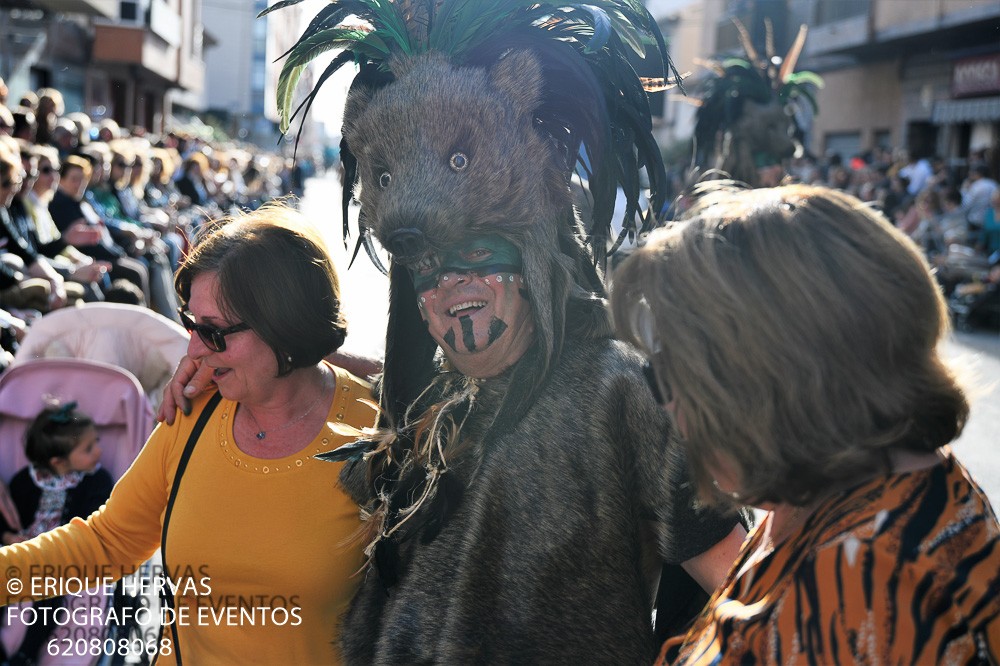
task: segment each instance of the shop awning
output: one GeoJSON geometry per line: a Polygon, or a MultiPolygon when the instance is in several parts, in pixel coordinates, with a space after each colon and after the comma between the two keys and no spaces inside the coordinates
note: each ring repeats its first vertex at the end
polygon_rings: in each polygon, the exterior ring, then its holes
{"type": "Polygon", "coordinates": [[[945,100],[936,102],[933,109],[932,122],[936,124],[947,124],[1000,121],[1000,96],[958,100],[945,100]]]}

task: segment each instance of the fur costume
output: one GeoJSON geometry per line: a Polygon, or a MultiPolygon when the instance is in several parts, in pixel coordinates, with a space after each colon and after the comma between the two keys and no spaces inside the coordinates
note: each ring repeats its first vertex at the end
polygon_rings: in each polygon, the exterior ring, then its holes
{"type": "MultiPolygon", "coordinates": [[[[545,389],[523,418],[489,426],[506,393],[517,388],[513,378],[518,368],[481,385],[475,410],[461,429],[468,446],[448,469],[465,488],[461,501],[435,539],[425,541],[426,528],[399,544],[400,581],[388,588],[375,571],[369,572],[344,622],[341,635],[347,663],[414,664],[527,663],[649,664],[657,652],[650,623],[652,590],[661,557],[671,562],[685,561],[712,546],[730,531],[734,523],[696,514],[688,510],[691,500],[680,447],[669,447],[667,415],[649,396],[636,353],[619,341],[569,338],[545,389]]],[[[358,500],[369,498],[363,461],[344,475],[358,500]]]]}
{"type": "MultiPolygon", "coordinates": [[[[736,519],[695,511],[667,418],[642,380],[638,356],[612,340],[602,273],[607,249],[616,189],[622,187],[628,202],[622,238],[652,228],[652,212],[637,217],[640,168],[649,178],[651,211],[663,205],[664,169],[652,133],[645,87],[664,88],[665,80],[641,80],[627,61],[627,50],[658,61],[672,72],[659,29],[638,0],[593,0],[590,4],[462,0],[339,0],[325,7],[288,55],[279,86],[279,104],[288,118],[291,89],[305,63],[318,51],[343,47],[319,81],[349,62],[360,66],[347,100],[341,149],[347,178],[361,204],[359,247],[377,239],[392,255],[385,367],[380,387],[381,429],[337,453],[354,461],[342,478],[368,515],[370,569],[341,631],[349,663],[587,662],[643,663],[655,656],[650,618],[654,577],[661,561],[679,562],[701,553],[730,532],[736,519]],[[530,306],[533,343],[502,372],[486,379],[462,374],[441,356],[414,283],[423,265],[481,237],[518,255],[514,268],[478,275],[476,279],[514,282],[530,306]],[[593,199],[592,219],[580,220],[572,204],[570,178],[577,168],[587,174],[593,199]]],[[[463,324],[464,345],[474,351],[473,332],[463,324]]],[[[489,336],[505,334],[503,320],[489,336]]]]}
{"type": "Polygon", "coordinates": [[[695,128],[696,162],[700,168],[721,170],[736,180],[758,186],[757,169],[779,163],[801,153],[803,129],[800,120],[803,108],[806,104],[816,114],[815,88],[822,87],[822,79],[811,71],[794,71],[807,34],[807,27],[802,25],[787,55],[783,59],[774,52],[771,23],[766,22],[767,42],[763,57],[757,52],[744,26],[734,19],[747,58],[726,58],[707,63],[711,73],[701,84],[697,94],[700,99],[695,128]]]}

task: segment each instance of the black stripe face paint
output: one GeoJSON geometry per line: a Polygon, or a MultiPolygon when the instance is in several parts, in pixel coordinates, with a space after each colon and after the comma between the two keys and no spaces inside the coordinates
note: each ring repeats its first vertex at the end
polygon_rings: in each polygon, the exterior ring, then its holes
{"type": "Polygon", "coordinates": [[[475,336],[474,337],[473,323],[470,316],[464,315],[458,318],[462,329],[463,343],[468,351],[472,352],[476,351],[475,336]]]}
{"type": "Polygon", "coordinates": [[[492,345],[496,340],[508,327],[504,321],[496,317],[493,317],[490,324],[488,334],[488,345],[492,345]]]}
{"type": "Polygon", "coordinates": [[[454,329],[450,329],[443,335],[443,339],[453,352],[457,352],[457,348],[455,346],[455,333],[454,329]]]}

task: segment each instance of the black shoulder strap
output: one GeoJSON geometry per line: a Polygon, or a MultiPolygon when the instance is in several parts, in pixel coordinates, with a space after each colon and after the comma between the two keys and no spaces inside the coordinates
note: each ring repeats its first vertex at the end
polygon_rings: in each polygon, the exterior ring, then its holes
{"type": "MultiPolygon", "coordinates": [[[[162,597],[165,607],[170,609],[172,618],[176,619],[173,613],[174,609],[174,597],[169,584],[169,569],[167,565],[167,538],[169,523],[180,484],[193,450],[205,426],[221,399],[221,393],[216,392],[206,404],[193,428],[180,458],[166,506],[161,535],[161,554],[164,571],[164,583],[161,587],[162,597]]],[[[178,666],[182,666],[182,661],[178,637],[176,622],[171,622],[170,626],[173,640],[173,649],[178,666]]],[[[162,640],[163,628],[161,624],[160,636],[162,640]]]]}

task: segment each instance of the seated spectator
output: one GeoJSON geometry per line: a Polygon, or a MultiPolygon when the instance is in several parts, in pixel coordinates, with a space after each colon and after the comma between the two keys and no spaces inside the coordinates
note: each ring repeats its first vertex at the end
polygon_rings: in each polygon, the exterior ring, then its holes
{"type": "Polygon", "coordinates": [[[17,105],[30,110],[33,112],[37,112],[38,102],[38,97],[34,92],[29,90],[24,92],[17,105]]]}
{"type": "Polygon", "coordinates": [[[977,246],[979,250],[990,256],[1000,251],[1000,188],[992,193],[990,208],[986,210],[983,220],[983,225],[977,246]]]}
{"type": "Polygon", "coordinates": [[[74,112],[67,114],[66,119],[74,123],[76,127],[75,135],[78,147],[86,146],[90,140],[90,135],[92,124],[90,117],[86,114],[81,112],[74,112]]]}
{"type": "Polygon", "coordinates": [[[37,91],[38,102],[35,112],[37,124],[36,142],[42,144],[50,144],[52,140],[52,133],[56,126],[58,120],[65,112],[64,100],[62,94],[54,88],[43,88],[37,91]]]}
{"type": "Polygon", "coordinates": [[[95,260],[109,262],[112,267],[110,273],[112,279],[123,278],[131,281],[144,290],[144,294],[148,292],[148,272],[143,264],[129,257],[123,248],[116,244],[103,220],[88,202],[84,201],[84,196],[90,180],[91,166],[87,160],[76,156],[71,156],[63,160],[58,187],[49,205],[49,212],[65,241],[95,260]]]}
{"type": "Polygon", "coordinates": [[[205,179],[209,169],[209,160],[203,153],[194,153],[183,162],[181,175],[177,182],[177,188],[180,193],[188,198],[193,206],[207,206],[211,204],[211,195],[205,179]]]}
{"type": "Polygon", "coordinates": [[[941,203],[943,211],[938,223],[941,242],[945,249],[954,244],[967,246],[969,237],[969,226],[963,206],[963,194],[956,188],[952,187],[946,189],[943,195],[941,203]]]}
{"type": "MultiPolygon", "coordinates": [[[[95,162],[89,201],[112,229],[112,234],[126,238],[131,245],[130,254],[144,262],[148,271],[150,294],[149,303],[154,310],[166,317],[176,319],[178,305],[172,283],[172,270],[170,260],[171,249],[156,230],[152,229],[142,217],[143,213],[129,187],[132,164],[137,158],[129,140],[117,140],[108,146],[110,153],[110,169],[106,171],[95,162]]],[[[179,249],[174,249],[179,258],[179,249]]],[[[89,147],[97,146],[96,142],[89,147]]]]}
{"type": "Polygon", "coordinates": [[[182,197],[173,181],[176,163],[170,151],[163,148],[155,147],[150,150],[150,172],[144,190],[143,199],[148,206],[167,209],[190,205],[190,201],[182,197]]]}
{"type": "Polygon", "coordinates": [[[98,125],[98,134],[97,139],[102,142],[108,143],[116,139],[121,138],[122,134],[121,130],[117,122],[110,118],[105,118],[100,121],[98,125]]]}
{"type": "MultiPolygon", "coordinates": [[[[27,276],[45,280],[49,285],[49,300],[46,304],[32,303],[42,312],[61,307],[67,303],[67,295],[65,282],[43,255],[39,255],[31,229],[33,223],[19,197],[26,183],[29,188],[37,172],[26,172],[19,160],[9,153],[5,152],[0,155],[0,245],[3,251],[17,258],[15,267],[25,272],[27,276]]],[[[82,288],[78,293],[82,297],[82,288]]]]}
{"type": "Polygon", "coordinates": [[[79,145],[78,130],[77,125],[71,121],[65,118],[59,118],[52,129],[50,139],[48,143],[57,149],[61,158],[76,153],[79,145]]]}
{"type": "Polygon", "coordinates": [[[612,299],[618,330],[650,358],[650,381],[679,426],[698,491],[706,502],[749,504],[768,511],[747,539],[727,577],[686,636],[666,643],[658,664],[881,664],[998,663],[1000,657],[1000,526],[987,498],[948,447],[961,433],[970,413],[966,396],[939,350],[949,327],[945,303],[924,258],[911,241],[857,199],[825,188],[793,186],[763,190],[709,189],[687,220],[651,235],[648,244],[624,262],[614,278],[612,299]]]}
{"type": "Polygon", "coordinates": [[[21,139],[34,144],[37,126],[34,113],[24,106],[15,107],[12,114],[14,123],[13,127],[12,136],[17,139],[21,139]]]}
{"type": "Polygon", "coordinates": [[[1000,191],[1000,184],[990,176],[989,167],[985,164],[976,164],[971,168],[967,178],[961,189],[962,193],[963,208],[971,230],[978,232],[982,229],[985,215],[991,204],[991,200],[995,192],[1000,191]]]}
{"type": "Polygon", "coordinates": [[[38,175],[24,202],[34,224],[34,233],[39,253],[45,255],[60,274],[84,286],[86,301],[101,300],[101,289],[107,273],[111,268],[111,264],[105,261],[97,261],[81,252],[63,239],[47,207],[58,187],[60,163],[57,150],[48,146],[35,146],[33,152],[36,157],[38,175]]]}
{"type": "Polygon", "coordinates": [[[925,252],[930,251],[938,252],[944,249],[939,229],[940,221],[943,211],[941,204],[941,196],[935,188],[927,188],[916,196],[915,204],[912,209],[915,213],[918,221],[912,232],[908,234],[925,252]]]}

